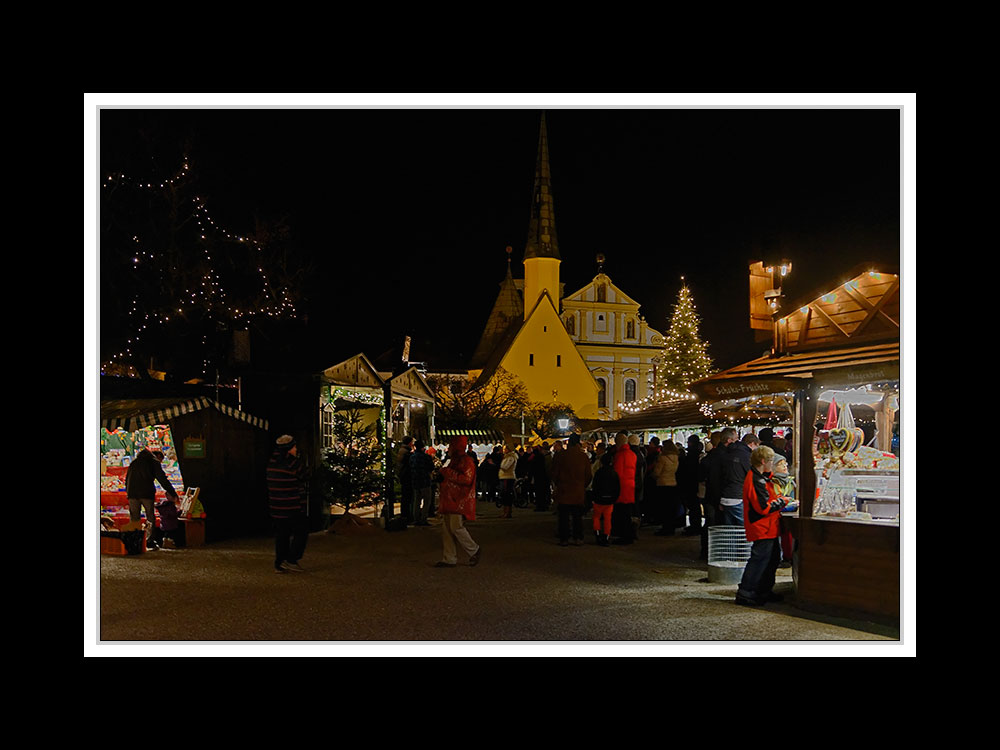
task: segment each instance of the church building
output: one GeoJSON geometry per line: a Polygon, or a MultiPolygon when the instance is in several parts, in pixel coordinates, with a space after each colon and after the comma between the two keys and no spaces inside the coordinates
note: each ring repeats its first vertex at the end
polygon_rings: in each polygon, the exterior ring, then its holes
{"type": "Polygon", "coordinates": [[[653,392],[655,365],[662,352],[663,334],[649,326],[639,312],[640,304],[614,285],[603,271],[603,255],[598,256],[598,274],[584,287],[566,296],[560,278],[561,255],[556,230],[544,112],[542,116],[528,238],[523,258],[524,278],[514,279],[511,269],[511,248],[507,248],[509,267],[468,368],[480,372],[478,382],[486,382],[500,366],[523,380],[532,401],[569,403],[580,418],[616,419],[620,416],[619,404],[638,400],[653,392]]]}

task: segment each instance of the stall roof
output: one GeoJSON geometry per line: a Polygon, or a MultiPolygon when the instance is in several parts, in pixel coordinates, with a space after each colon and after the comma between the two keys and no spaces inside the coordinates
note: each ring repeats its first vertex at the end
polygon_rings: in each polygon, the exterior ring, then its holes
{"type": "Polygon", "coordinates": [[[728,399],[768,393],[794,391],[809,383],[821,386],[839,386],[899,379],[900,341],[890,342],[849,347],[842,347],[776,356],[765,356],[692,383],[689,388],[703,399],[728,399]]]}
{"type": "Polygon", "coordinates": [[[101,426],[110,431],[123,427],[130,431],[153,425],[165,423],[175,417],[207,408],[215,408],[233,418],[238,419],[260,429],[268,430],[268,421],[246,413],[205,397],[199,397],[192,399],[163,398],[155,399],[130,399],[106,400],[101,402],[101,426]]]}
{"type": "Polygon", "coordinates": [[[579,426],[588,432],[597,431],[610,432],[651,430],[703,425],[710,421],[701,411],[698,403],[690,400],[678,400],[648,408],[636,413],[627,415],[617,420],[602,421],[598,420],[578,420],[579,426]]]}

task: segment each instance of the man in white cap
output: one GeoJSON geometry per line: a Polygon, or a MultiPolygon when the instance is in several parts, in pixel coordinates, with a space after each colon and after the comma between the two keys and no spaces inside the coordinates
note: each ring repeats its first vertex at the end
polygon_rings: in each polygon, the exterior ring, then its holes
{"type": "Polygon", "coordinates": [[[297,449],[294,438],[289,435],[283,435],[277,439],[275,448],[267,467],[267,482],[270,513],[275,525],[275,558],[274,565],[276,573],[303,572],[299,562],[304,552],[308,536],[308,526],[303,489],[304,465],[297,455],[297,449]]]}

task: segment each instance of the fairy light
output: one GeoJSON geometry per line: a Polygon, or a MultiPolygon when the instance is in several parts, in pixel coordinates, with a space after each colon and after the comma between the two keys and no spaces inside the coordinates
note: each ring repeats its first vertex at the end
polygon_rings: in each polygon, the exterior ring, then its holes
{"type": "MultiPolygon", "coordinates": [[[[208,212],[204,202],[198,195],[191,199],[192,215],[200,229],[196,236],[201,244],[206,269],[196,289],[186,288],[174,302],[176,316],[184,316],[187,310],[204,309],[209,319],[227,318],[233,322],[247,321],[259,316],[295,318],[299,314],[285,287],[274,291],[261,259],[264,249],[258,240],[229,231],[220,226],[208,212]],[[264,303],[252,309],[231,304],[215,264],[210,245],[212,235],[256,249],[258,258],[255,264],[260,280],[260,298],[264,303]]],[[[139,299],[135,296],[128,315],[133,334],[124,350],[111,356],[110,365],[131,356],[133,348],[140,343],[141,335],[152,325],[162,327],[171,321],[171,314],[154,310],[143,315],[139,322],[139,299]]],[[[181,184],[189,176],[190,164],[185,156],[181,168],[170,178],[157,182],[137,180],[122,173],[110,173],[102,184],[104,188],[126,187],[137,190],[163,189],[181,184]]],[[[137,272],[152,264],[154,268],[158,255],[145,247],[137,235],[132,238],[136,246],[130,267],[137,272]]],[[[162,281],[166,269],[161,267],[157,270],[162,281]]],[[[210,361],[206,359],[202,365],[207,371],[210,361]]]]}

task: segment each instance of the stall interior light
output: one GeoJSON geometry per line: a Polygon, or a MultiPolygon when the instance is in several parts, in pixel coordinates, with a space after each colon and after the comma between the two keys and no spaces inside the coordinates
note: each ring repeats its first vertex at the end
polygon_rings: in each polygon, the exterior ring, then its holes
{"type": "Polygon", "coordinates": [[[840,390],[831,390],[820,393],[819,402],[829,403],[834,398],[839,406],[846,404],[872,406],[881,403],[885,394],[875,391],[871,391],[864,389],[842,391],[840,390]]]}
{"type": "Polygon", "coordinates": [[[801,313],[805,314],[809,312],[809,308],[808,306],[804,306],[799,309],[801,313]]]}

